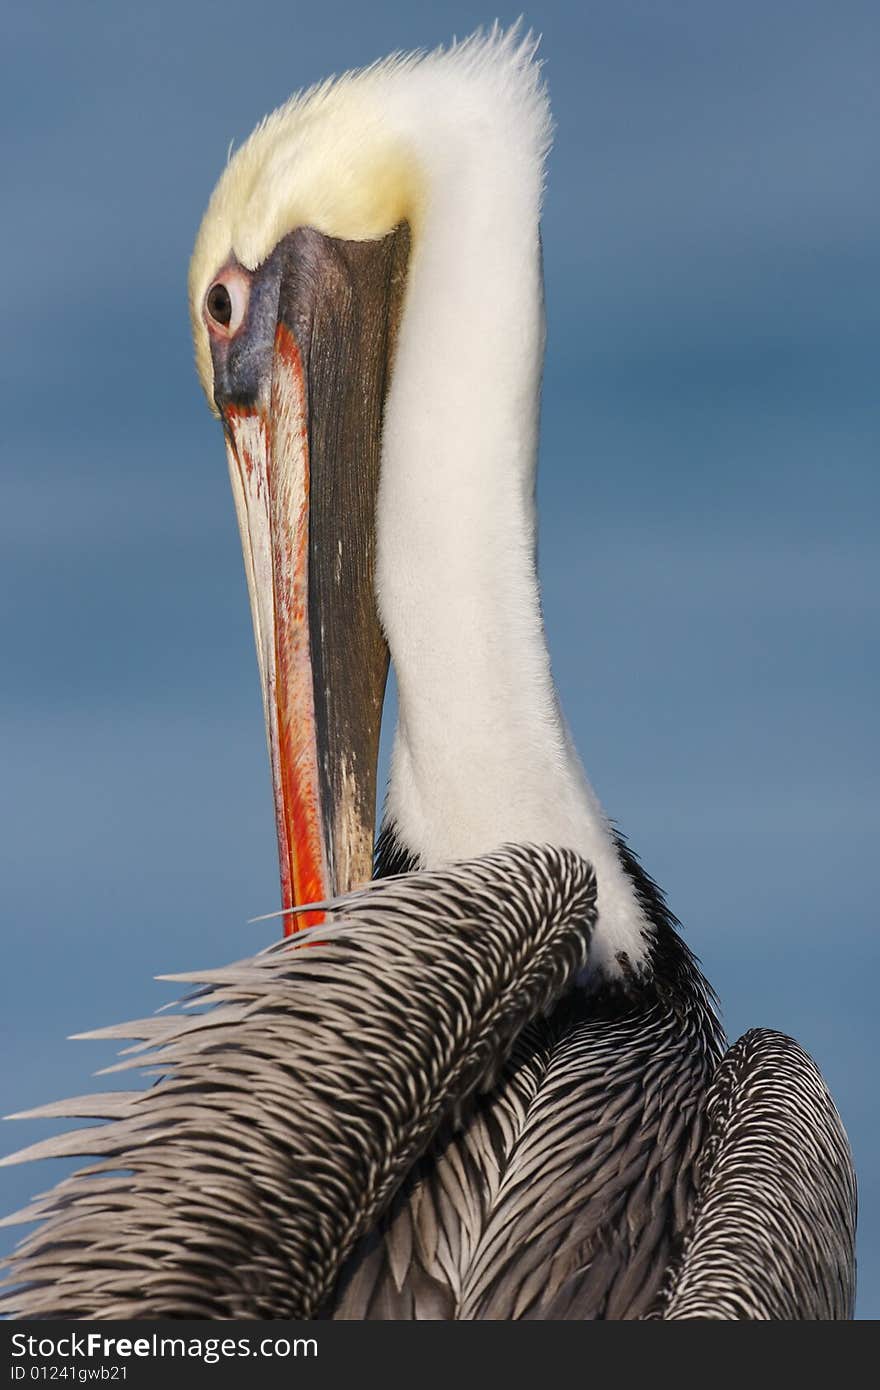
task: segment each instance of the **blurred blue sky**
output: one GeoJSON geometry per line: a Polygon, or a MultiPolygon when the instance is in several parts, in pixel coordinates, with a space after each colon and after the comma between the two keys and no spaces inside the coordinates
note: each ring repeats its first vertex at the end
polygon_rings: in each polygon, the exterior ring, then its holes
{"type": "MultiPolygon", "coordinates": [[[[730,1033],[766,1024],[794,1033],[823,1066],[853,1140],[862,1185],[861,1316],[880,1317],[880,1132],[876,1096],[877,605],[878,333],[880,326],[880,12],[873,0],[669,0],[534,3],[525,16],[541,32],[558,133],[550,168],[544,235],[549,323],[541,478],[541,559],[548,629],[564,704],[597,791],[668,894],[721,996],[730,1033]]],[[[64,1042],[69,1032],[149,1012],[171,995],[152,975],[236,957],[269,941],[272,928],[244,923],[277,903],[272,813],[249,611],[220,434],[204,407],[192,368],[184,283],[194,233],[229,146],[294,88],[396,49],[436,44],[495,17],[480,5],[278,0],[51,4],[13,0],[5,14],[2,68],[5,330],[0,338],[3,427],[0,873],[5,923],[3,1112],[91,1088],[90,1070],[113,1059],[110,1047],[64,1042]]],[[[0,1173],[0,1209],[9,1210],[59,1175],[45,1166],[0,1173]]],[[[4,1150],[42,1135],[45,1125],[7,1126],[4,1150]]]]}

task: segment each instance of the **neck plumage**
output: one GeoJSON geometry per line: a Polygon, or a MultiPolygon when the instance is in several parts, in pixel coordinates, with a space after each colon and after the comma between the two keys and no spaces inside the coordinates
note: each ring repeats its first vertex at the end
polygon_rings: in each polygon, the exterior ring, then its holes
{"type": "Polygon", "coordinates": [[[377,590],[398,684],[399,714],[386,814],[402,844],[426,867],[482,853],[508,842],[550,843],[575,849],[594,865],[598,875],[600,920],[592,960],[608,974],[643,964],[646,924],[606,819],[585,777],[559,708],[543,628],[536,568],[534,486],[544,334],[539,225],[543,157],[549,122],[540,92],[533,89],[519,128],[499,109],[467,124],[443,121],[417,151],[426,193],[424,213],[414,233],[406,297],[385,416],[377,530],[377,590]]]}

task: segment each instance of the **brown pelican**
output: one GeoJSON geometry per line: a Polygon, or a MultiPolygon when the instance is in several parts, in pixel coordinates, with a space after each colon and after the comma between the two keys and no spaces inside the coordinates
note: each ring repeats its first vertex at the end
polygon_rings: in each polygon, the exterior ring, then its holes
{"type": "Polygon", "coordinates": [[[197,367],[223,425],[250,590],[276,804],[283,901],[308,929],[251,960],[185,977],[200,987],[184,1010],[103,1033],[140,1040],[121,1067],[148,1066],[154,1086],[42,1108],[42,1115],[96,1117],[109,1122],[47,1141],[17,1157],[90,1154],[90,1164],[18,1216],[42,1221],[13,1258],[5,1311],[27,1317],[662,1318],[849,1318],[853,1304],[855,1189],[847,1138],[816,1066],[791,1038],[758,1029],[726,1051],[711,994],[659,891],[606,818],[586,780],[557,703],[542,626],[535,562],[534,474],[544,333],[538,216],[551,119],[531,41],[498,32],[428,56],[398,57],[314,89],[269,116],[226,167],[199,232],[190,279],[197,367]],[[401,703],[385,817],[370,885],[378,735],[388,642],[401,703]]]}

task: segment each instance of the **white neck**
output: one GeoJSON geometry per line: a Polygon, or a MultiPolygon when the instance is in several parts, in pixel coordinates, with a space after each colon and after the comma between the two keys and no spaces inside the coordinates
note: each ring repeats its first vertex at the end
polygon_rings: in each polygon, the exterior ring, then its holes
{"type": "Polygon", "coordinates": [[[413,145],[427,192],[424,216],[414,238],[406,297],[386,413],[378,517],[378,600],[396,671],[400,712],[386,809],[401,839],[426,867],[484,852],[510,841],[558,844],[579,851],[597,869],[600,917],[593,962],[614,975],[622,952],[638,967],[645,953],[645,923],[600,807],[585,778],[559,708],[543,630],[535,562],[534,483],[544,331],[539,226],[543,158],[550,122],[533,63],[520,59],[518,69],[508,53],[503,83],[491,65],[471,70],[454,95],[421,80],[391,108],[398,131],[413,145]]]}

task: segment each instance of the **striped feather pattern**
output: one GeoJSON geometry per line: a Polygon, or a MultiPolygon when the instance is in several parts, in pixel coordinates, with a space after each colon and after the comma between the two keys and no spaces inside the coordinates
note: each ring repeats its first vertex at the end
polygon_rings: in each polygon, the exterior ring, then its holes
{"type": "MultiPolygon", "coordinates": [[[[145,1066],[160,1078],[150,1090],[83,1097],[31,1113],[106,1119],[108,1123],[36,1144],[11,1160],[86,1153],[93,1162],[9,1221],[39,1219],[43,1224],[18,1248],[0,1311],[18,1317],[285,1317],[495,1319],[818,1319],[851,1317],[854,1281],[855,1184],[847,1139],[816,1065],[791,1039],[763,1030],[749,1033],[725,1055],[712,995],[655,886],[623,844],[622,855],[654,927],[650,971],[611,993],[570,988],[585,963],[596,909],[592,871],[572,853],[517,846],[447,870],[380,880],[338,905],[333,921],[238,965],[181,978],[202,986],[184,1012],[98,1033],[140,1040],[118,1069],[145,1066]]],[[[403,873],[408,858],[386,835],[378,867],[403,873]]]]}
{"type": "Polygon", "coordinates": [[[664,998],[655,990],[636,1002],[592,1000],[580,993],[525,1030],[492,1096],[479,1098],[462,1127],[447,1126],[412,1173],[379,1226],[362,1243],[349,1262],[330,1314],[342,1318],[569,1319],[642,1317],[656,1304],[678,1238],[688,1225],[694,1203],[706,1091],[721,1052],[721,1035],[699,972],[693,969],[689,1000],[664,998]]]}
{"type": "Polygon", "coordinates": [[[44,1108],[43,1115],[107,1115],[110,1123],[56,1137],[13,1156],[15,1160],[87,1153],[94,1161],[11,1221],[40,1218],[43,1224],[18,1247],[0,1312],[26,1318],[232,1317],[305,1319],[327,1298],[343,1260],[373,1222],[450,1110],[480,1086],[491,1085],[525,1023],[552,1006],[586,962],[594,917],[595,885],[590,868],[570,851],[514,847],[443,871],[378,883],[347,900],[338,924],[313,928],[305,950],[302,936],[234,966],[177,977],[205,987],[193,1002],[206,1012],[161,1016],[93,1035],[141,1039],[121,1068],[146,1066],[161,1078],[151,1089],[44,1108]]]}
{"type": "Polygon", "coordinates": [[[749,1031],[730,1049],[718,1071],[707,1100],[708,1135],[703,1158],[699,1201],[664,1315],[666,1319],[775,1320],[835,1320],[851,1318],[855,1291],[856,1188],[850,1148],[840,1119],[817,1066],[792,1038],[761,1028],[749,1031]]]}

